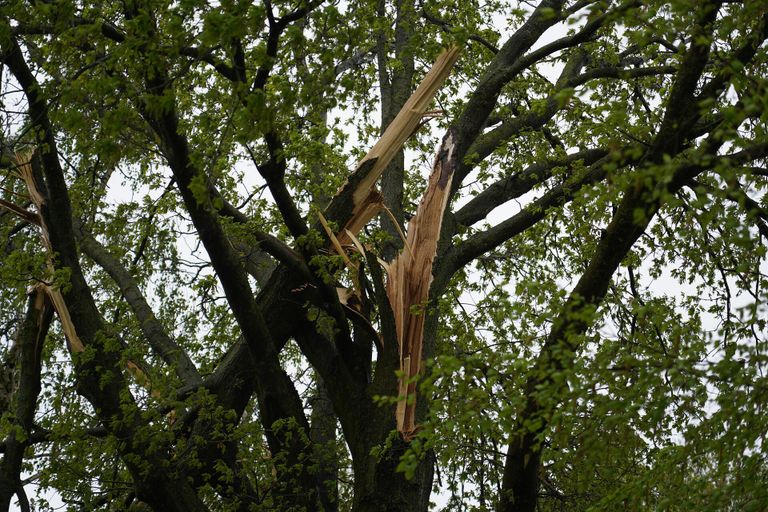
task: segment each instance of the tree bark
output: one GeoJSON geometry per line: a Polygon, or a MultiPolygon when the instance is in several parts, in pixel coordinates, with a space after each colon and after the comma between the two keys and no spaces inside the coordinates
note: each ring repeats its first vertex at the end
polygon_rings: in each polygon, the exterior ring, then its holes
{"type": "Polygon", "coordinates": [[[0,467],[0,510],[9,510],[12,497],[22,486],[20,477],[25,450],[30,444],[38,396],[41,388],[40,383],[42,365],[41,356],[47,334],[53,318],[53,307],[43,287],[36,287],[31,292],[28,301],[26,313],[18,330],[15,342],[17,347],[19,375],[17,388],[13,397],[14,408],[10,423],[15,428],[5,440],[5,452],[0,467]]]}

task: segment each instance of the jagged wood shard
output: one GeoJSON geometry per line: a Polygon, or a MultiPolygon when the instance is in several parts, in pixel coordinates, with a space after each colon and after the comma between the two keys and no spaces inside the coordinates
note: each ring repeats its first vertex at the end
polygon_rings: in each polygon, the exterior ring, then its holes
{"type": "MultiPolygon", "coordinates": [[[[47,266],[50,276],[53,276],[55,270],[52,258],[54,253],[49,237],[47,228],[41,214],[45,202],[45,198],[38,188],[33,174],[32,165],[33,152],[15,155],[20,177],[26,185],[30,198],[38,213],[33,215],[38,220],[34,223],[39,226],[41,238],[48,256],[47,266]]],[[[76,330],[63,295],[57,286],[46,283],[40,283],[35,288],[42,290],[47,294],[53,305],[68,343],[71,352],[84,352],[85,347],[76,330]]],[[[149,390],[152,396],[159,397],[159,391],[151,389],[151,382],[147,374],[134,361],[126,361],[126,367],[137,383],[149,390]]]]}
{"type": "Polygon", "coordinates": [[[338,235],[339,241],[345,244],[350,242],[346,235],[346,230],[356,235],[383,207],[383,199],[374,185],[392,159],[418,128],[435,95],[448,76],[460,53],[459,46],[451,46],[441,53],[428,73],[395,118],[386,129],[383,135],[358,164],[358,170],[370,165],[370,169],[356,185],[352,195],[353,201],[353,214],[338,235]]]}
{"type": "Polygon", "coordinates": [[[8,201],[0,199],[0,207],[1,207],[9,211],[25,221],[39,226],[40,222],[39,217],[34,213],[29,211],[22,207],[8,201]]]}
{"type": "Polygon", "coordinates": [[[395,319],[401,364],[399,399],[396,414],[398,430],[406,439],[415,432],[416,379],[421,369],[424,325],[430,286],[433,278],[432,269],[437,250],[443,216],[450,193],[451,184],[456,165],[454,154],[455,141],[453,132],[449,131],[445,138],[439,151],[426,190],[416,213],[409,223],[406,244],[412,250],[404,250],[387,268],[387,292],[395,319]]]}
{"type": "MultiPolygon", "coordinates": [[[[38,213],[37,216],[39,220],[37,224],[40,228],[40,233],[43,244],[48,254],[48,260],[47,264],[50,275],[53,276],[54,268],[52,260],[53,251],[46,226],[40,214],[45,203],[45,199],[38,189],[34,177],[32,167],[32,151],[22,154],[16,154],[16,161],[19,175],[26,185],[30,198],[38,213]]],[[[49,296],[59,319],[70,348],[71,352],[84,352],[84,346],[76,331],[63,296],[57,287],[43,284],[44,289],[49,296]]]]}
{"type": "MultiPolygon", "coordinates": [[[[453,155],[455,142],[453,133],[449,132],[441,145],[428,185],[416,214],[410,221],[407,236],[404,241],[404,250],[390,265],[384,264],[387,275],[387,295],[395,317],[401,372],[399,390],[400,400],[396,409],[397,428],[406,439],[415,431],[415,379],[421,368],[424,320],[423,310],[427,300],[432,278],[432,266],[436,253],[443,215],[447,202],[455,166],[453,155]]],[[[353,176],[362,175],[352,191],[353,206],[352,214],[338,234],[330,237],[334,248],[347,259],[341,246],[357,245],[355,236],[368,222],[384,208],[383,198],[375,186],[376,182],[396,154],[419,127],[435,95],[448,76],[460,53],[460,47],[452,46],[442,52],[430,70],[379,140],[359,163],[353,176]]],[[[328,231],[327,223],[321,215],[322,226],[328,231]]],[[[337,193],[342,195],[350,181],[337,193]]]]}

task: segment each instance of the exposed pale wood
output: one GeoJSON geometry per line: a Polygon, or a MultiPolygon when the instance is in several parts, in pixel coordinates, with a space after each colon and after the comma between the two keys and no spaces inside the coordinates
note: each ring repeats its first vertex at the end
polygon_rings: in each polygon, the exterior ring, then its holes
{"type": "MultiPolygon", "coordinates": [[[[58,288],[47,284],[43,284],[44,289],[49,296],[58,316],[71,351],[76,352],[84,352],[84,346],[76,331],[63,296],[58,288]]],[[[26,185],[31,200],[38,212],[42,211],[45,201],[43,196],[38,189],[33,174],[31,161],[33,153],[16,154],[16,162],[19,175],[26,185]]],[[[54,267],[51,258],[53,251],[45,223],[38,213],[41,238],[48,255],[48,260],[47,264],[50,275],[54,274],[54,267]]]]}
{"type": "MultiPolygon", "coordinates": [[[[71,351],[77,353],[83,352],[85,347],[76,330],[63,296],[59,288],[46,283],[40,283],[35,287],[43,290],[49,297],[54,307],[71,351]]],[[[18,168],[19,176],[24,182],[29,192],[29,196],[38,212],[42,212],[46,200],[37,187],[33,174],[31,161],[33,153],[16,154],[16,161],[18,168]]],[[[151,389],[151,382],[146,373],[134,361],[127,361],[126,365],[129,372],[133,376],[137,383],[149,390],[153,397],[159,397],[159,392],[151,389]]],[[[53,251],[46,225],[40,213],[34,215],[40,221],[36,223],[40,228],[40,235],[48,255],[47,265],[50,275],[53,276],[55,270],[52,259],[53,251]]]]}
{"type": "Polygon", "coordinates": [[[345,234],[347,235],[357,251],[360,255],[365,256],[366,251],[362,244],[360,242],[355,235],[348,230],[345,230],[345,234]]]}
{"type": "Polygon", "coordinates": [[[449,131],[438,153],[426,190],[416,213],[409,223],[405,246],[411,249],[402,252],[387,268],[387,292],[394,315],[401,362],[401,371],[398,407],[396,411],[398,429],[406,439],[415,432],[416,377],[421,370],[424,322],[430,286],[433,278],[432,267],[436,254],[443,216],[449,196],[455,166],[453,133],[449,131]]]}
{"type": "Polygon", "coordinates": [[[318,211],[318,217],[335,250],[341,256],[349,270],[354,273],[358,270],[356,265],[353,264],[346,253],[341,243],[330,227],[322,213],[318,211]]]}
{"type": "Polygon", "coordinates": [[[442,52],[422,81],[379,140],[361,161],[360,165],[371,159],[377,159],[373,170],[362,182],[355,195],[355,203],[361,202],[365,197],[385,168],[418,126],[437,92],[448,76],[460,53],[460,47],[452,46],[442,52]]]}
{"type": "Polygon", "coordinates": [[[388,216],[392,222],[397,231],[400,236],[403,243],[405,249],[412,253],[412,249],[408,244],[407,239],[401,228],[399,223],[390,209],[385,205],[383,205],[383,209],[388,216]]]}
{"type": "MultiPolygon", "coordinates": [[[[401,359],[400,396],[396,411],[398,429],[406,439],[415,431],[415,379],[421,368],[424,313],[412,313],[412,309],[424,309],[432,279],[432,264],[435,257],[442,219],[449,193],[454,164],[452,156],[454,141],[450,132],[441,147],[426,191],[416,214],[410,221],[407,238],[402,232],[405,250],[389,265],[380,261],[388,276],[387,293],[394,315],[397,332],[397,340],[401,359]]],[[[452,46],[442,52],[423,80],[378,141],[358,164],[356,171],[371,167],[352,191],[352,214],[344,227],[334,236],[322,214],[318,217],[335,250],[342,256],[349,267],[354,269],[345,252],[346,247],[353,246],[364,253],[356,236],[363,227],[385,207],[383,199],[375,185],[384,170],[406,141],[418,128],[427,114],[427,110],[438,90],[448,76],[460,53],[460,47],[452,46]]],[[[349,299],[345,292],[340,299],[349,299]]],[[[355,287],[359,292],[359,283],[355,287]]]]}
{"type": "Polygon", "coordinates": [[[84,351],[84,346],[76,331],[63,297],[59,289],[55,287],[47,285],[42,285],[50,297],[55,309],[71,351],[80,353],[84,351]]]}
{"type": "MultiPolygon", "coordinates": [[[[366,225],[377,215],[384,205],[383,198],[378,190],[372,188],[364,198],[359,202],[355,202],[353,215],[338,235],[339,240],[344,246],[350,242],[347,238],[347,233],[357,234],[366,225]]],[[[359,186],[356,190],[360,190],[359,186]]]]}
{"type": "MultiPolygon", "coordinates": [[[[146,389],[153,398],[158,399],[162,396],[159,390],[153,388],[150,379],[144,370],[138,366],[135,362],[128,360],[126,363],[126,369],[134,379],[136,383],[146,389]]],[[[176,414],[175,410],[171,410],[167,415],[167,420],[171,425],[175,420],[176,414]]]]}
{"type": "MultiPolygon", "coordinates": [[[[405,380],[405,376],[401,376],[399,383],[399,389],[398,400],[396,408],[396,414],[398,430],[403,434],[403,422],[406,415],[408,397],[407,394],[407,380],[405,380]]],[[[405,356],[402,361],[402,368],[410,368],[410,356],[405,356]]]]}
{"type": "Polygon", "coordinates": [[[380,193],[375,188],[375,183],[389,163],[419,126],[436,93],[447,78],[460,53],[459,46],[451,46],[441,53],[428,73],[378,141],[358,164],[357,169],[372,161],[373,165],[372,169],[361,181],[353,192],[354,211],[352,216],[339,234],[339,239],[343,244],[347,243],[345,229],[355,234],[379,212],[383,203],[380,193]]]}

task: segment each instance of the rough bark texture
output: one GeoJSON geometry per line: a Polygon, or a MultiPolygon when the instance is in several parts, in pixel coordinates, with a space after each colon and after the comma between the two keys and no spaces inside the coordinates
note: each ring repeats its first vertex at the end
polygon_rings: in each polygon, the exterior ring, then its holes
{"type": "Polygon", "coordinates": [[[41,356],[47,334],[53,318],[53,307],[45,291],[40,287],[36,287],[30,293],[25,316],[18,330],[15,343],[18,361],[14,361],[14,366],[18,366],[19,377],[14,394],[11,423],[18,430],[14,431],[4,440],[5,450],[0,466],[0,510],[9,510],[11,500],[14,494],[19,493],[21,501],[23,492],[20,476],[25,449],[30,445],[33,429],[33,422],[40,388],[41,366],[41,356]]]}
{"type": "MultiPolygon", "coordinates": [[[[587,268],[572,291],[563,311],[553,323],[553,327],[537,360],[532,375],[526,383],[526,405],[519,418],[516,432],[510,437],[503,477],[503,486],[499,510],[506,512],[535,512],[538,497],[542,436],[548,423],[546,416],[552,412],[545,411],[538,398],[541,393],[551,392],[555,374],[570,366],[579,346],[579,337],[590,325],[588,312],[599,305],[604,297],[614,273],[633,245],[645,230],[667,194],[650,194],[659,186],[666,192],[673,192],[684,183],[693,169],[681,169],[666,181],[663,176],[635,184],[626,191],[587,268]],[[523,426],[535,418],[540,420],[534,430],[523,426]]],[[[644,157],[648,165],[654,165],[678,153],[699,115],[697,109],[682,106],[693,103],[694,90],[708,56],[709,44],[699,42],[692,45],[685,57],[671,94],[662,126],[653,144],[644,157]]],[[[708,4],[703,9],[699,27],[701,31],[709,31],[717,13],[717,4],[708,4]]]]}

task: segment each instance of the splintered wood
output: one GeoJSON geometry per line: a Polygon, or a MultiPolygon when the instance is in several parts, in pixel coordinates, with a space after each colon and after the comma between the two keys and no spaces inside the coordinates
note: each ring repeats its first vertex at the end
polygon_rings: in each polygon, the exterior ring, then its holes
{"type": "MultiPolygon", "coordinates": [[[[405,250],[389,265],[385,265],[387,276],[387,294],[394,314],[400,358],[399,401],[396,409],[397,427],[402,436],[408,440],[415,431],[416,378],[421,369],[425,309],[432,280],[432,265],[435,259],[443,215],[448,199],[455,165],[453,153],[455,143],[452,132],[448,133],[440,149],[428,185],[416,214],[410,221],[407,236],[404,242],[405,250]]],[[[344,251],[340,246],[360,245],[354,237],[383,207],[383,200],[375,185],[384,170],[406,141],[419,127],[436,93],[448,76],[460,53],[458,46],[452,46],[442,52],[429,72],[378,141],[358,164],[357,170],[371,167],[353,191],[353,210],[351,218],[335,237],[331,237],[334,247],[341,255],[344,251]]]]}
{"type": "MultiPolygon", "coordinates": [[[[84,351],[84,345],[77,334],[64,299],[59,289],[45,284],[41,284],[50,298],[53,304],[70,348],[74,352],[80,352],[84,351]]],[[[16,162],[19,176],[24,182],[27,188],[30,199],[36,208],[37,212],[41,212],[45,199],[37,188],[32,169],[32,152],[22,154],[16,154],[16,162]]],[[[54,267],[51,258],[53,251],[45,224],[38,214],[36,223],[40,228],[41,238],[49,256],[47,264],[51,275],[53,275],[54,267]]]]}
{"type": "Polygon", "coordinates": [[[416,378],[421,370],[423,338],[426,313],[425,309],[429,298],[429,290],[433,279],[432,268],[436,255],[443,217],[449,196],[455,166],[453,133],[449,132],[445,138],[436,159],[426,190],[416,213],[409,223],[406,245],[411,250],[405,250],[387,267],[387,294],[393,310],[401,359],[401,375],[399,381],[399,398],[396,413],[398,431],[407,439],[415,433],[416,378]]]}
{"type": "Polygon", "coordinates": [[[344,245],[351,243],[346,232],[348,231],[355,235],[380,211],[383,205],[383,199],[374,185],[384,170],[406,141],[418,128],[435,95],[448,76],[460,53],[459,47],[451,46],[442,52],[417,88],[385,131],[383,135],[358,164],[358,170],[367,164],[373,167],[353,191],[353,202],[354,208],[352,216],[338,235],[339,241],[344,245]]]}
{"type": "MultiPolygon", "coordinates": [[[[76,330],[64,298],[59,288],[45,283],[41,283],[35,286],[34,292],[38,294],[42,291],[50,298],[55,310],[71,351],[76,352],[83,352],[85,347],[76,330]]],[[[31,201],[38,212],[42,212],[45,201],[37,186],[32,169],[32,162],[33,152],[22,154],[17,154],[15,158],[19,176],[25,183],[31,201]]],[[[52,258],[54,253],[46,225],[39,213],[33,213],[19,207],[8,209],[27,221],[39,226],[41,238],[48,256],[47,264],[50,276],[53,276],[55,270],[52,258]]],[[[143,370],[135,363],[130,360],[126,362],[126,367],[137,383],[149,390],[152,396],[159,397],[159,391],[151,389],[151,383],[149,378],[143,370]]]]}

